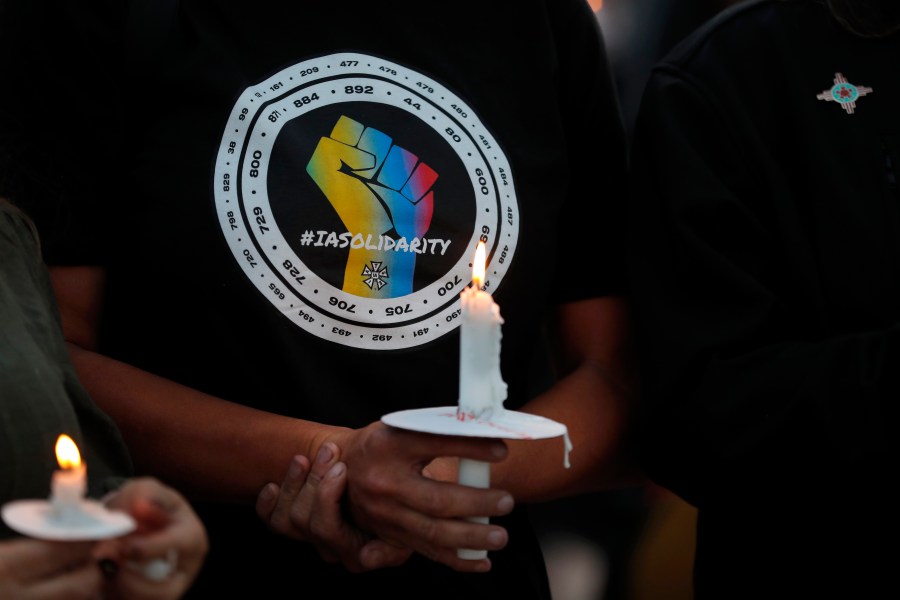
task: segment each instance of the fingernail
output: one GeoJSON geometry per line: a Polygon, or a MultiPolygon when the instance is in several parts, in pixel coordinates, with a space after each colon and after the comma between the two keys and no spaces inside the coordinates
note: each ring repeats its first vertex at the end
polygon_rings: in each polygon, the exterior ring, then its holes
{"type": "Polygon", "coordinates": [[[500,512],[504,514],[508,513],[513,509],[514,505],[514,500],[512,496],[507,494],[502,497],[498,502],[497,507],[500,512]]]}
{"type": "Polygon", "coordinates": [[[338,462],[330,468],[326,475],[327,478],[331,479],[339,477],[343,474],[345,470],[345,466],[343,462],[338,462]]]}
{"type": "Polygon", "coordinates": [[[298,460],[293,459],[289,465],[288,473],[288,477],[292,478],[296,478],[302,475],[304,470],[303,463],[298,460]]]}
{"type": "Polygon", "coordinates": [[[367,569],[371,570],[380,568],[384,566],[384,555],[381,551],[368,549],[363,551],[360,557],[360,563],[367,569]]]}
{"type": "Polygon", "coordinates": [[[495,530],[488,533],[488,542],[492,547],[499,548],[505,545],[507,537],[506,538],[506,533],[502,531],[495,530]]]}
{"type": "Polygon", "coordinates": [[[275,497],[276,493],[274,484],[269,483],[261,490],[260,495],[262,501],[267,502],[271,500],[275,497]]]}
{"type": "Polygon", "coordinates": [[[320,464],[328,462],[332,459],[333,454],[331,449],[329,445],[323,444],[320,448],[317,454],[316,462],[320,464]]]}

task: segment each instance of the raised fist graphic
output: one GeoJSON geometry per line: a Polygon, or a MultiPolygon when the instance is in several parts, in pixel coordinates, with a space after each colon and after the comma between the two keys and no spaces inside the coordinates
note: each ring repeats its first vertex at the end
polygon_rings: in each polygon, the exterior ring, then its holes
{"type": "Polygon", "coordinates": [[[329,136],[321,138],[307,166],[307,172],[328,199],[352,237],[342,290],[358,296],[376,298],[394,298],[412,293],[413,279],[417,252],[422,246],[421,240],[430,227],[433,211],[433,185],[439,175],[413,153],[393,144],[389,135],[341,115],[329,136]]]}

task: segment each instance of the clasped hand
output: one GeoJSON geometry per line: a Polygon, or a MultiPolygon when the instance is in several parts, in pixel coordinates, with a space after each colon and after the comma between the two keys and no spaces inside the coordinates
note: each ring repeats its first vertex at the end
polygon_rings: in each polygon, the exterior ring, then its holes
{"type": "Polygon", "coordinates": [[[173,489],[150,477],[130,479],[116,492],[105,499],[106,506],[129,513],[137,523],[137,531],[122,537],[92,542],[63,542],[24,538],[17,538],[0,542],[0,599],[7,600],[103,598],[109,600],[174,600],[181,597],[193,582],[201,567],[208,551],[208,541],[205,528],[184,497],[173,489]],[[150,577],[144,566],[171,556],[177,556],[163,577],[150,577]]]}
{"type": "Polygon", "coordinates": [[[403,564],[414,551],[459,571],[484,572],[491,568],[490,558],[468,560],[457,557],[457,549],[501,550],[509,540],[506,530],[498,525],[469,522],[467,517],[492,517],[508,514],[514,506],[513,496],[502,490],[473,488],[456,484],[457,457],[495,463],[506,457],[507,447],[503,441],[464,437],[430,435],[402,430],[377,422],[361,429],[347,431],[322,444],[313,464],[304,456],[294,456],[282,483],[268,483],[259,494],[256,511],[273,532],[313,544],[325,561],[342,563],[350,572],[359,572],[403,564]]]}

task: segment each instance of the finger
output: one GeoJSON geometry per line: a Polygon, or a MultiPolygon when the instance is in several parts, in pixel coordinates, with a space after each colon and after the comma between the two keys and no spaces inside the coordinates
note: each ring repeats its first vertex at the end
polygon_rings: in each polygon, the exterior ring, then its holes
{"type": "Polygon", "coordinates": [[[294,531],[295,525],[292,516],[295,503],[297,498],[309,479],[310,466],[307,457],[300,455],[296,455],[292,459],[277,495],[275,506],[268,521],[271,528],[278,533],[292,537],[303,539],[302,532],[294,531]]]}
{"type": "MultiPolygon", "coordinates": [[[[347,484],[346,469],[344,463],[336,462],[321,479],[317,480],[315,487],[310,487],[305,490],[304,502],[297,508],[308,515],[308,527],[313,542],[322,557],[331,562],[342,562],[353,572],[358,572],[362,569],[355,562],[356,558],[351,550],[357,542],[356,533],[346,522],[341,511],[340,501],[347,484]]],[[[320,464],[319,469],[331,462],[325,461],[320,464]]]]}
{"type": "Polygon", "coordinates": [[[412,549],[407,547],[402,547],[388,543],[380,539],[374,539],[365,544],[359,553],[358,558],[360,565],[366,570],[371,570],[389,567],[399,566],[405,563],[413,553],[412,549]]]}
{"type": "Polygon", "coordinates": [[[151,477],[138,477],[130,480],[115,492],[107,497],[106,504],[108,508],[127,512],[133,516],[137,522],[139,532],[162,528],[167,524],[171,516],[184,501],[179,495],[156,479],[151,477]]]}
{"type": "Polygon", "coordinates": [[[281,495],[292,499],[297,496],[305,483],[310,467],[308,459],[303,455],[295,455],[292,459],[285,477],[281,485],[281,495]]]}
{"type": "MultiPolygon", "coordinates": [[[[321,446],[311,467],[305,483],[297,496],[296,502],[293,502],[292,518],[298,523],[302,523],[306,528],[315,512],[319,500],[319,488],[326,475],[338,462],[340,455],[340,449],[334,443],[326,442],[321,446]]],[[[323,500],[327,503],[333,500],[333,495],[327,495],[323,500]]],[[[334,494],[334,486],[328,489],[334,494]]],[[[338,482],[333,482],[332,486],[336,483],[340,483],[340,478],[338,482]]],[[[343,494],[343,487],[339,492],[343,494]]]]}
{"type": "Polygon", "coordinates": [[[267,483],[261,490],[257,498],[255,509],[258,516],[262,521],[268,523],[276,506],[280,489],[279,485],[274,483],[267,483]]]}
{"type": "Polygon", "coordinates": [[[351,466],[356,464],[358,455],[363,446],[369,450],[362,450],[362,460],[367,456],[371,459],[374,453],[395,458],[399,462],[415,465],[419,465],[419,471],[423,470],[437,458],[446,457],[462,458],[493,463],[504,459],[508,454],[508,446],[504,440],[463,436],[448,436],[414,432],[389,426],[380,422],[376,422],[359,431],[359,435],[350,446],[347,461],[351,466]]]}
{"type": "MultiPolygon", "coordinates": [[[[419,516],[422,522],[418,524],[410,524],[409,527],[418,528],[408,530],[413,532],[408,543],[419,553],[433,561],[441,563],[457,571],[470,572],[484,572],[490,569],[491,565],[489,559],[480,559],[476,560],[460,558],[457,551],[461,548],[476,550],[495,551],[503,549],[508,542],[508,532],[503,528],[495,525],[476,523],[455,519],[432,519],[419,516]]],[[[403,539],[405,535],[398,536],[403,539]]]]}
{"type": "Polygon", "coordinates": [[[197,520],[180,526],[187,532],[183,543],[176,542],[167,546],[163,553],[157,548],[139,552],[132,552],[118,570],[116,576],[109,582],[116,592],[111,597],[133,600],[156,600],[180,598],[193,582],[202,565],[204,557],[208,550],[208,541],[201,523],[197,520]]]}
{"type": "Polygon", "coordinates": [[[436,554],[442,549],[455,549],[464,548],[478,550],[499,550],[506,546],[508,539],[508,534],[505,528],[490,523],[476,522],[463,519],[436,518],[411,511],[399,513],[398,518],[403,531],[398,534],[398,538],[428,557],[434,559],[436,554]]]}
{"type": "Polygon", "coordinates": [[[477,488],[455,483],[436,481],[424,477],[415,483],[415,491],[406,495],[405,504],[415,512],[444,518],[459,517],[489,517],[507,515],[513,510],[515,503],[513,497],[504,490],[493,488],[477,488]]]}
{"type": "MultiPolygon", "coordinates": [[[[164,522],[162,517],[155,517],[157,529],[138,528],[138,531],[122,539],[122,553],[126,558],[137,561],[143,561],[165,557],[170,550],[182,548],[190,550],[199,549],[200,540],[205,536],[202,525],[189,509],[188,504],[176,506],[172,511],[165,513],[164,522]]],[[[144,521],[145,517],[135,515],[138,521],[144,521]]],[[[158,507],[154,510],[163,510],[158,507]]]]}
{"type": "Polygon", "coordinates": [[[413,432],[404,432],[413,439],[404,443],[406,448],[411,451],[420,453],[430,459],[439,456],[448,456],[473,459],[488,462],[498,462],[506,458],[508,454],[508,447],[505,441],[501,439],[480,438],[465,436],[450,436],[436,435],[413,432]]]}
{"type": "Polygon", "coordinates": [[[138,477],[130,480],[113,495],[108,497],[107,504],[111,509],[127,511],[135,520],[137,524],[136,531],[116,541],[118,547],[115,551],[107,547],[102,548],[103,556],[114,560],[117,554],[134,561],[148,560],[163,557],[172,549],[183,548],[189,552],[201,549],[200,540],[205,539],[205,532],[197,517],[193,515],[188,503],[179,493],[152,477],[138,477]]]}
{"type": "Polygon", "coordinates": [[[341,509],[340,502],[347,485],[346,468],[345,463],[335,462],[327,472],[318,482],[316,493],[312,493],[313,487],[309,488],[310,503],[311,507],[310,530],[320,538],[332,532],[338,531],[346,524],[341,509]]]}
{"type": "MultiPolygon", "coordinates": [[[[180,598],[192,583],[200,569],[204,557],[208,549],[208,542],[201,524],[195,533],[186,535],[186,543],[171,543],[163,553],[158,549],[148,550],[144,548],[126,553],[126,558],[117,568],[114,577],[108,579],[108,586],[114,591],[109,597],[133,600],[156,600],[180,598]]],[[[187,530],[196,525],[189,523],[182,526],[187,530]]]]}
{"type": "Polygon", "coordinates": [[[193,575],[178,570],[165,580],[157,581],[148,578],[138,569],[124,568],[118,573],[111,586],[115,591],[111,596],[117,598],[126,598],[130,600],[156,600],[166,598],[180,598],[192,583],[193,575]]]}
{"type": "Polygon", "coordinates": [[[487,557],[478,559],[464,559],[459,557],[457,549],[442,549],[436,555],[432,557],[433,561],[443,564],[452,569],[459,572],[482,573],[490,571],[492,564],[490,558],[487,557]]]}
{"type": "Polygon", "coordinates": [[[458,480],[459,468],[459,460],[454,457],[438,457],[433,460],[422,469],[422,475],[431,479],[439,481],[455,482],[458,480]]]}
{"type": "MultiPolygon", "coordinates": [[[[378,537],[388,542],[411,548],[430,559],[444,563],[453,568],[469,571],[478,571],[486,566],[460,562],[456,556],[456,549],[463,548],[482,550],[499,550],[507,544],[508,536],[505,529],[494,524],[469,520],[454,516],[449,518],[436,516],[432,506],[416,510],[405,504],[394,503],[370,513],[369,517],[379,524],[378,537]]],[[[497,512],[508,512],[512,507],[512,497],[505,493],[503,499],[497,507],[497,512]]],[[[464,487],[453,484],[442,484],[438,482],[429,482],[425,487],[434,490],[464,487]]],[[[471,492],[482,493],[489,491],[471,488],[471,492]]],[[[416,496],[414,492],[406,496],[407,501],[416,496]]],[[[464,512],[468,509],[461,509],[453,512],[464,512]]]]}
{"type": "Polygon", "coordinates": [[[297,527],[306,531],[322,557],[330,562],[343,561],[342,557],[348,554],[348,547],[355,543],[351,527],[345,522],[341,509],[340,502],[347,485],[346,466],[338,461],[340,450],[335,444],[328,442],[321,446],[313,463],[307,481],[293,505],[291,518],[297,527]]]}
{"type": "Polygon", "coordinates": [[[341,458],[340,448],[334,442],[325,442],[320,447],[314,462],[311,467],[310,474],[313,479],[314,486],[320,481],[341,458]]]}
{"type": "Polygon", "coordinates": [[[10,541],[0,545],[0,562],[5,563],[6,567],[10,572],[15,573],[17,579],[23,582],[35,581],[49,576],[56,573],[88,564],[93,564],[91,553],[94,544],[90,542],[54,542],[24,538],[10,541]]]}
{"type": "Polygon", "coordinates": [[[95,562],[91,561],[76,568],[51,576],[45,576],[28,586],[27,597],[32,600],[91,600],[100,597],[103,581],[102,572],[95,562]]]}
{"type": "Polygon", "coordinates": [[[334,556],[351,572],[357,573],[374,569],[403,564],[412,555],[412,549],[393,546],[383,542],[373,542],[368,535],[361,531],[346,519],[341,508],[341,501],[347,485],[347,469],[343,463],[337,461],[325,475],[319,484],[310,528],[317,541],[316,545],[323,557],[334,556]],[[361,559],[368,544],[373,544],[365,553],[368,557],[365,564],[361,559]]]}
{"type": "Polygon", "coordinates": [[[135,499],[132,505],[132,513],[140,523],[152,522],[154,528],[139,527],[137,531],[123,538],[112,540],[118,547],[112,549],[104,548],[104,558],[115,560],[122,558],[138,563],[167,559],[172,552],[176,552],[180,558],[179,564],[187,571],[193,570],[208,550],[208,539],[203,524],[187,502],[181,495],[167,489],[160,494],[149,497],[135,499]]]}

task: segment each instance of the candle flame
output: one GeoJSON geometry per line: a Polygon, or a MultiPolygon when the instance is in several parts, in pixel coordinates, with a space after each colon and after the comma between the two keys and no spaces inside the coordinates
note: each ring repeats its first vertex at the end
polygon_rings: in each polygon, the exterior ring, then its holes
{"type": "Polygon", "coordinates": [[[58,439],[55,448],[58,464],[63,469],[74,469],[80,467],[81,463],[81,459],[79,451],[73,440],[65,434],[61,434],[58,439]]]}
{"type": "Polygon", "coordinates": [[[484,241],[480,241],[477,246],[473,263],[473,286],[477,289],[481,289],[484,283],[486,266],[486,253],[484,241]]]}

